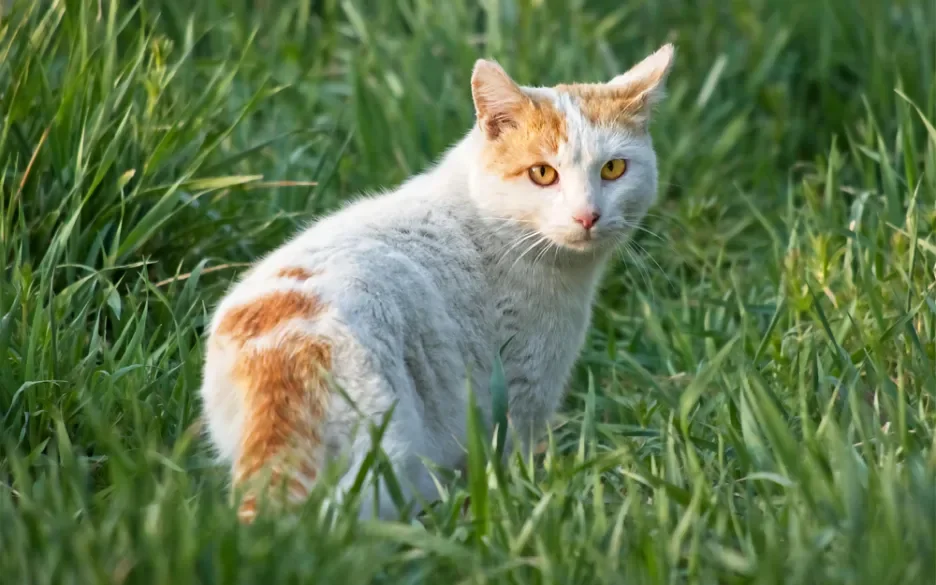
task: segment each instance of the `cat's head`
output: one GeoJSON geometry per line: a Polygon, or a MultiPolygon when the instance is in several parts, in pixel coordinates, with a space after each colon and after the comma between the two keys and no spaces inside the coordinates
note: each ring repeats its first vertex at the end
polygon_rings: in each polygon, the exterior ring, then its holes
{"type": "Polygon", "coordinates": [[[522,232],[537,232],[562,248],[583,251],[613,247],[631,232],[657,197],[657,163],[648,129],[652,106],[663,97],[663,85],[673,59],[673,46],[667,44],[623,74],[605,83],[561,85],[547,88],[518,86],[496,62],[479,59],[474,68],[471,83],[478,124],[479,160],[475,170],[473,196],[484,214],[522,232]]]}

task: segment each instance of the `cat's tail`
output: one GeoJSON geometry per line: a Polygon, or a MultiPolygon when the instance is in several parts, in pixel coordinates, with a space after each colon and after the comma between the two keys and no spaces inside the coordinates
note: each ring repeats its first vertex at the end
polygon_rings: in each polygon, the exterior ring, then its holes
{"type": "Polygon", "coordinates": [[[313,296],[295,291],[279,291],[226,310],[220,317],[209,344],[209,360],[213,345],[226,354],[226,358],[215,363],[226,371],[227,381],[236,388],[242,421],[233,453],[233,486],[244,493],[237,514],[242,521],[251,522],[257,514],[258,498],[264,487],[269,501],[279,503],[283,494],[288,502],[299,502],[307,497],[321,468],[325,412],[330,393],[327,377],[331,364],[331,346],[327,340],[309,334],[292,324],[313,320],[322,309],[313,296]]]}
{"type": "Polygon", "coordinates": [[[325,377],[330,352],[327,345],[313,340],[290,340],[277,349],[277,353],[264,352],[247,358],[238,367],[251,369],[249,385],[245,387],[246,409],[241,445],[234,469],[234,485],[248,488],[237,513],[244,522],[255,518],[259,485],[265,484],[272,490],[285,489],[289,502],[299,502],[306,498],[319,472],[321,463],[323,419],[329,391],[325,377]]]}

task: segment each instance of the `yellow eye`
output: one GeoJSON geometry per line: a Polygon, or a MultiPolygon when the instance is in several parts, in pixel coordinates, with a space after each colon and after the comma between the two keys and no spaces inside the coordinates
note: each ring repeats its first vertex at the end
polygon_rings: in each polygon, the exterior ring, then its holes
{"type": "Polygon", "coordinates": [[[625,172],[627,168],[627,162],[623,159],[612,159],[604,164],[601,170],[601,175],[602,179],[611,181],[620,178],[625,172]]]}
{"type": "Polygon", "coordinates": [[[558,172],[552,167],[541,163],[530,168],[528,172],[531,180],[538,185],[543,186],[549,186],[555,183],[558,179],[558,172]]]}

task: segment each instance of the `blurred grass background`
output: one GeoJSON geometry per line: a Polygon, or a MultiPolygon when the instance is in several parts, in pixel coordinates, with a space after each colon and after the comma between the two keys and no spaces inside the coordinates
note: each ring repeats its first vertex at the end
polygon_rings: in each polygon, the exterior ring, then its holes
{"type": "Polygon", "coordinates": [[[612,0],[309,0],[203,1],[38,0],[13,3],[0,23],[0,571],[7,583],[772,583],[936,583],[936,78],[936,5],[930,0],[674,0],[667,2],[612,0]],[[428,164],[473,123],[468,77],[476,57],[495,57],[523,84],[607,80],[666,41],[677,44],[677,62],[653,129],[661,164],[661,202],[605,281],[592,330],[556,429],[542,458],[501,468],[474,457],[471,486],[455,484],[419,526],[401,523],[359,524],[350,509],[330,516],[317,493],[297,517],[239,526],[229,505],[224,472],[210,460],[197,422],[202,332],[210,309],[242,266],[355,193],[391,187],[428,164]]]}

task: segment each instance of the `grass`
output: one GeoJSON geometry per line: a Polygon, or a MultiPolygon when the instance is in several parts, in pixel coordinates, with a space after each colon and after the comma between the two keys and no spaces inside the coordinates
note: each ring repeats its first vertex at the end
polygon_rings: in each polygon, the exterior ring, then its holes
{"type": "Polygon", "coordinates": [[[936,30],[936,6],[929,0],[672,1],[584,0],[388,1],[57,1],[18,2],[0,22],[0,571],[7,583],[717,583],[928,584],[936,582],[936,30]],[[467,79],[474,58],[494,55],[524,84],[606,79],[666,40],[678,44],[677,64],[653,129],[661,162],[661,200],[640,236],[609,274],[561,416],[540,459],[487,465],[488,434],[474,426],[469,484],[453,484],[421,525],[356,522],[351,511],[322,513],[324,485],[297,517],[239,525],[229,503],[224,470],[213,464],[199,430],[197,398],[205,317],[242,265],[280,243],[300,226],[357,192],[391,186],[424,167],[473,123],[467,79]]]}

